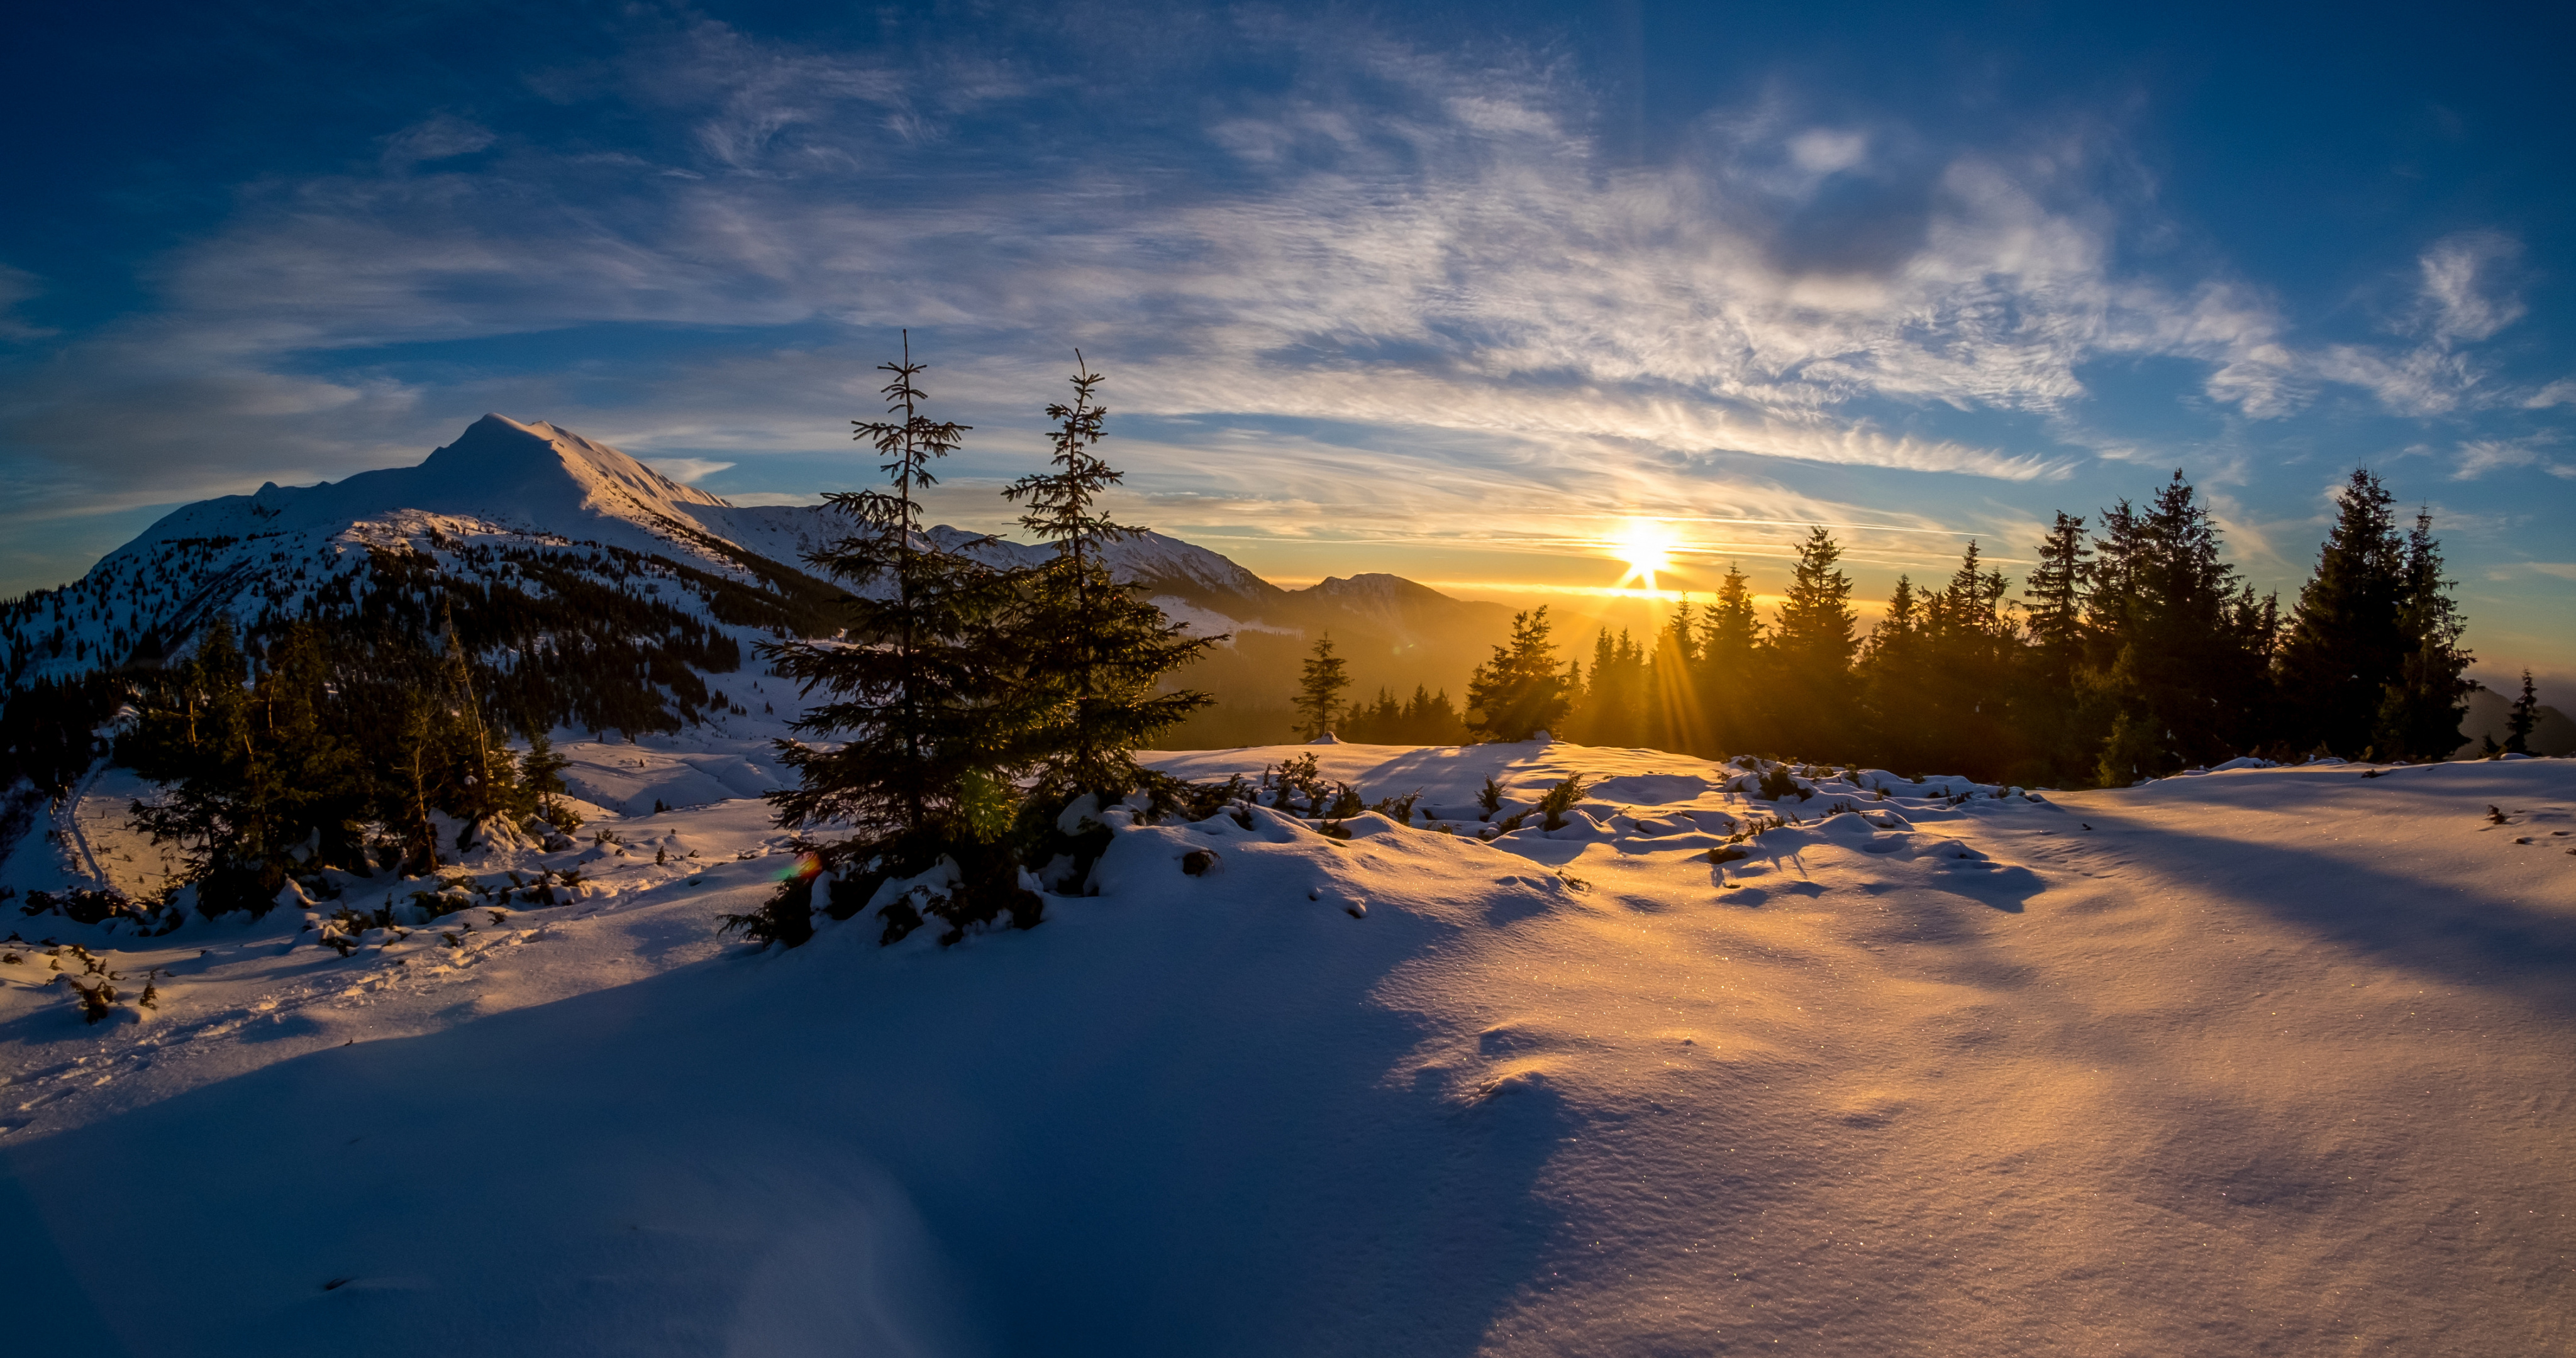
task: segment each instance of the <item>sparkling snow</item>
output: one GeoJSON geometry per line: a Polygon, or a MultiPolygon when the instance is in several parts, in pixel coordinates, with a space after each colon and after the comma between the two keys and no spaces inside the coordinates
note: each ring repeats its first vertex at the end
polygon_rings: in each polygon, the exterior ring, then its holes
{"type": "Polygon", "coordinates": [[[47,968],[88,964],[21,943],[0,970],[0,1251],[23,1298],[10,1332],[29,1347],[141,1353],[1460,1353],[2553,1352],[2568,1344],[2569,1071],[2576,1068],[2576,761],[2245,769],[2070,795],[1813,771],[1806,800],[1759,801],[1750,771],[1667,755],[1556,744],[1425,750],[1348,744],[1160,755],[1172,771],[1214,779],[1308,754],[1370,799],[1420,792],[1413,826],[1363,814],[1345,843],[1272,811],[1121,830],[1089,897],[1053,900],[1039,930],[880,949],[863,919],[785,954],[716,939],[716,917],[756,902],[784,864],[756,792],[768,766],[712,735],[575,749],[580,794],[603,812],[569,852],[501,845],[467,866],[484,885],[553,865],[583,872],[564,905],[477,907],[335,948],[294,909],[141,940],[48,917],[17,922],[159,993],[89,1027],[47,968]],[[1479,839],[1475,790],[1496,776],[1510,816],[1570,772],[1596,780],[1562,826],[1479,839]]]}

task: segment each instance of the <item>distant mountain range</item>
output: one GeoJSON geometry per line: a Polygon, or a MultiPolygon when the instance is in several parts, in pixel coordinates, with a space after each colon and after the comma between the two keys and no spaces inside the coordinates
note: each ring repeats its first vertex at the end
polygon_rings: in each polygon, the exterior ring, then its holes
{"type": "MultiPolygon", "coordinates": [[[[828,507],[742,507],[659,474],[624,452],[554,425],[487,415],[416,466],[378,470],[308,487],[276,486],[190,504],[170,513],[70,585],[0,605],[0,672],[11,685],[160,660],[222,614],[251,637],[305,617],[352,617],[380,589],[424,590],[423,572],[482,592],[564,596],[562,582],[573,577],[633,602],[646,633],[688,617],[742,636],[825,629],[835,587],[812,578],[804,556],[847,530],[828,507]]],[[[1327,632],[1350,662],[1358,694],[1425,683],[1460,694],[1468,671],[1507,631],[1512,611],[1499,604],[1462,601],[1395,575],[1362,574],[1284,590],[1217,553],[1155,533],[1110,548],[1112,571],[1139,586],[1173,618],[1232,639],[1186,677],[1223,698],[1223,711],[1196,720],[1198,744],[1277,739],[1302,654],[1327,632]]],[[[1040,560],[1051,549],[992,539],[970,549],[999,563],[1040,560]]],[[[976,536],[942,526],[931,536],[951,546],[976,536]]]]}

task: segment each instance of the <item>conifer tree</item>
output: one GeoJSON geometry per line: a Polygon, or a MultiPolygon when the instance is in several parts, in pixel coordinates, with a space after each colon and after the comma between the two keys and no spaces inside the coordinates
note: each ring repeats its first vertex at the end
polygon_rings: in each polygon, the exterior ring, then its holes
{"type": "Polygon", "coordinates": [[[2283,713],[2294,728],[2280,733],[2302,749],[2320,745],[2338,755],[2355,756],[2372,743],[2385,688],[2399,676],[2413,645],[2400,618],[2406,595],[2406,551],[2386,489],[2368,469],[2356,469],[2340,495],[2337,519],[2321,549],[2316,570],[2301,592],[2281,653],[2279,672],[2282,690],[2295,697],[2283,713]]]}
{"type": "Polygon", "coordinates": [[[1930,753],[1923,700],[1927,685],[1929,638],[1924,600],[1911,584],[1910,575],[1900,574],[1883,619],[1868,638],[1859,663],[1862,694],[1875,739],[1874,761],[1893,768],[1923,771],[1930,753]]]}
{"type": "Polygon", "coordinates": [[[1810,759],[1839,757],[1856,742],[1857,695],[1851,666],[1857,647],[1855,615],[1849,601],[1853,582],[1836,567],[1842,551],[1826,529],[1818,525],[1800,545],[1790,589],[1777,615],[1772,641],[1781,680],[1782,736],[1797,754],[1810,759]]]}
{"type": "Polygon", "coordinates": [[[1570,702],[1570,677],[1558,672],[1545,606],[1516,614],[1509,644],[1495,647],[1491,661],[1477,668],[1469,683],[1467,728],[1492,741],[1511,742],[1529,740],[1540,730],[1561,726],[1570,702]]]}
{"type": "Polygon", "coordinates": [[[2037,547],[2038,562],[2030,574],[2024,596],[2028,606],[2027,622],[2043,681],[2063,687],[2080,661],[2084,614],[2084,594],[2090,551],[2083,536],[2084,518],[2059,511],[2046,538],[2037,547]]]}
{"type": "Polygon", "coordinates": [[[1749,580],[1735,563],[1730,564],[1715,601],[1700,615],[1697,690],[1704,714],[1711,754],[1768,748],[1772,742],[1770,719],[1762,701],[1764,689],[1759,672],[1764,659],[1764,624],[1759,617],[1749,580]]]}
{"type": "Polygon", "coordinates": [[[1340,694],[1351,682],[1346,673],[1346,661],[1336,656],[1328,633],[1318,638],[1308,659],[1304,661],[1300,687],[1293,703],[1299,739],[1310,741],[1333,731],[1340,708],[1340,694]]]}
{"type": "Polygon", "coordinates": [[[1022,616],[1014,628],[1021,640],[1023,673],[1044,708],[1042,723],[1030,735],[1039,773],[1033,804],[1045,807],[1090,792],[1106,803],[1128,796],[1144,777],[1131,751],[1214,699],[1201,691],[1154,693],[1160,676],[1198,657],[1222,638],[1193,636],[1112,576],[1102,549],[1146,531],[1115,522],[1096,508],[1099,495],[1124,477],[1096,454],[1107,413],[1093,398],[1102,377],[1086,368],[1077,349],[1072,402],[1051,404],[1046,413],[1055,422],[1049,471],[1022,477],[1004,490],[1007,498],[1027,504],[1021,523],[1057,554],[1032,574],[1022,616]]]}
{"type": "Polygon", "coordinates": [[[2233,569],[2220,559],[2216,524],[2179,470],[2145,513],[2134,512],[2125,500],[2102,516],[2106,532],[2095,544],[2094,579],[2087,600],[2095,646],[2109,655],[2092,680],[2114,720],[2096,771],[2100,782],[2111,787],[2229,756],[2250,739],[2266,709],[2274,616],[2270,605],[2239,589],[2233,569]]]}
{"type": "MultiPolygon", "coordinates": [[[[814,846],[826,863],[858,875],[835,890],[865,900],[883,878],[919,876],[946,860],[954,871],[951,889],[930,902],[930,913],[949,922],[948,939],[1007,910],[1022,927],[1036,924],[1039,900],[1016,885],[1016,867],[1005,845],[1016,807],[1011,779],[1046,714],[1012,671],[1017,580],[924,536],[919,494],[937,483],[930,464],[960,448],[965,425],[929,419],[906,335],[902,359],[883,365],[888,420],[853,421],[854,437],[876,449],[889,488],[827,495],[830,507],[851,522],[852,533],[806,556],[809,563],[854,587],[844,601],[847,643],[788,640],[763,646],[779,673],[824,699],[792,723],[793,730],[837,747],[780,740],[780,761],[799,776],[799,786],[770,794],[781,825],[797,830],[847,824],[848,837],[814,846]]],[[[790,879],[759,913],[736,920],[754,938],[797,944],[810,935],[811,876],[790,879]]],[[[919,914],[901,902],[886,908],[888,942],[918,925],[919,914]]]]}
{"type": "Polygon", "coordinates": [[[2459,729],[2473,685],[2464,675],[2474,656],[2457,644],[2466,629],[2453,598],[2429,512],[2420,512],[2405,542],[2405,591],[2400,611],[2401,628],[2410,645],[2397,676],[2384,687],[2371,753],[2383,759],[2434,760],[2445,758],[2464,742],[2459,729]]]}
{"type": "Polygon", "coordinates": [[[2509,709],[2507,728],[2508,736],[2502,749],[2508,753],[2529,754],[2529,738],[2536,727],[2538,705],[2533,677],[2530,670],[2525,669],[2522,674],[2520,693],[2509,709]]]}

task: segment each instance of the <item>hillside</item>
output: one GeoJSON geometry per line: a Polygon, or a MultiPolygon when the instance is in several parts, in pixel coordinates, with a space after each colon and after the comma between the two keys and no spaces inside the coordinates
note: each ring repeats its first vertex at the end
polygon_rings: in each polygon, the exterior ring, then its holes
{"type": "MultiPolygon", "coordinates": [[[[165,659],[219,614],[256,643],[299,621],[317,621],[338,636],[435,629],[442,606],[492,678],[508,675],[518,704],[503,713],[514,726],[588,732],[672,731],[708,720],[732,706],[723,678],[747,664],[758,640],[835,630],[837,587],[810,577],[803,557],[845,531],[844,520],[820,507],[740,507],[662,476],[621,451],[551,424],[487,415],[416,466],[365,472],[340,482],[211,499],[174,510],[71,585],[0,604],[0,691],[165,659]]],[[[1508,628],[1507,608],[1462,602],[1387,575],[1284,591],[1216,553],[1150,532],[1109,549],[1112,571],[1192,626],[1234,639],[1178,681],[1215,690],[1225,705],[1195,723],[1199,739],[1276,739],[1299,656],[1324,632],[1334,635],[1362,688],[1430,682],[1462,690],[1466,672],[1508,628]]],[[[986,538],[972,552],[1000,564],[1040,560],[1044,549],[986,538]]],[[[980,540],[949,527],[929,534],[945,546],[980,540]]]]}
{"type": "MultiPolygon", "coordinates": [[[[1158,756],[1171,771],[1212,779],[1308,754],[1371,797],[1421,792],[1413,827],[1362,815],[1344,844],[1267,809],[1118,831],[1093,897],[1053,898],[1037,930],[883,949],[857,924],[784,954],[719,941],[714,922],[767,890],[778,842],[754,801],[650,813],[723,779],[722,752],[651,734],[569,771],[617,838],[558,853],[491,845],[447,889],[483,902],[430,928],[305,928],[290,910],[141,940],[57,920],[0,966],[0,1259],[21,1289],[8,1331],[26,1350],[148,1354],[878,1353],[2544,1353],[2569,1345],[2567,1072],[2576,1061],[2576,763],[2245,769],[2040,798],[1866,771],[1802,779],[1805,799],[1757,800],[1747,768],[1578,745],[1273,748],[1158,756]],[[1562,827],[1477,840],[1473,790],[1491,773],[1518,809],[1569,772],[1598,780],[1562,827]],[[124,979],[109,1021],[87,1026],[50,968],[87,972],[74,943],[124,979]]],[[[350,880],[344,902],[372,908],[382,884],[350,880]]]]}

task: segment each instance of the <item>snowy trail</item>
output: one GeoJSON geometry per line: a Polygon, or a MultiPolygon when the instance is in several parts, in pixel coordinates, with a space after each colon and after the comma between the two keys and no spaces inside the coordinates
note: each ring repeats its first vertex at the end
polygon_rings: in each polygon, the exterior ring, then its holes
{"type": "MultiPolygon", "coordinates": [[[[1557,745],[1444,751],[1335,746],[1168,755],[1164,766],[1205,778],[1318,752],[1326,774],[1462,815],[1488,772],[1522,805],[1568,771],[1605,778],[1563,831],[1519,830],[1496,845],[1360,816],[1343,844],[1271,814],[1123,831],[1092,898],[1057,901],[1037,932],[880,950],[864,925],[830,927],[798,952],[750,954],[712,940],[713,916],[757,898],[769,864],[736,858],[593,903],[513,914],[470,964],[432,978],[249,937],[174,984],[162,1017],[86,1030],[59,1000],[12,982],[0,1020],[12,1132],[0,1141],[0,1264],[62,1302],[13,1333],[135,1353],[491,1352],[1336,1353],[2534,1353],[2567,1351],[2576,1043],[2576,761],[2235,771],[2039,801],[1832,792],[1784,807],[1806,821],[1731,843],[1755,814],[1734,772],[1667,755],[1557,745]],[[135,1251],[189,1260],[136,1282],[135,1251]],[[1192,848],[1218,855],[1205,877],[1178,870],[1192,848]]],[[[694,843],[760,845],[756,803],[646,818],[694,843]]]]}

